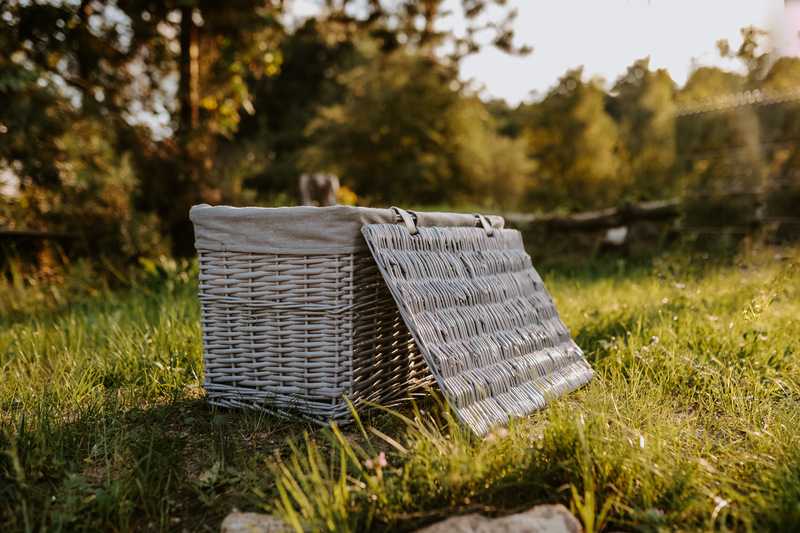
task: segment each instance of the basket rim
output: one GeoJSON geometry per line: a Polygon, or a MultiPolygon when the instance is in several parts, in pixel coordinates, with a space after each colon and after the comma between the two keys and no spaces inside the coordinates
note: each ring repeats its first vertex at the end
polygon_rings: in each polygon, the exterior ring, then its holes
{"type": "MultiPolygon", "coordinates": [[[[338,255],[354,253],[368,253],[368,248],[361,231],[362,226],[369,224],[393,224],[396,220],[396,212],[390,209],[348,206],[313,207],[309,206],[283,207],[249,207],[215,206],[200,204],[192,207],[189,214],[195,230],[195,246],[198,252],[226,252],[307,255],[338,255]]],[[[471,227],[475,225],[476,217],[470,214],[433,212],[417,212],[418,226],[471,227]]],[[[505,222],[500,215],[486,217],[494,228],[502,229],[505,222]]]]}

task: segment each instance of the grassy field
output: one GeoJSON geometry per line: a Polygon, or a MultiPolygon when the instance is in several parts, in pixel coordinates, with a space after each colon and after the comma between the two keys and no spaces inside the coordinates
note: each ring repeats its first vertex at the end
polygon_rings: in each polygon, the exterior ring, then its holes
{"type": "Polygon", "coordinates": [[[393,413],[378,411],[345,428],[325,430],[249,411],[214,409],[207,404],[201,387],[202,354],[195,272],[191,265],[151,265],[147,276],[124,290],[100,290],[79,298],[31,297],[21,283],[2,288],[5,313],[0,320],[0,531],[120,530],[217,531],[222,518],[233,509],[278,512],[293,524],[315,530],[376,530],[409,531],[448,516],[469,511],[503,514],[541,503],[562,503],[570,507],[588,531],[800,531],[800,270],[798,250],[749,247],[733,258],[671,252],[634,265],[622,261],[551,270],[543,274],[560,312],[598,374],[593,382],[537,414],[476,442],[461,432],[432,394],[393,413]]]}

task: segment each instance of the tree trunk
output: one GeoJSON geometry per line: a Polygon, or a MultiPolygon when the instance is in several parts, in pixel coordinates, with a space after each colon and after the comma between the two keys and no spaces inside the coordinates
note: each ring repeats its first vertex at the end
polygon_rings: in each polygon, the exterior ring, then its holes
{"type": "Polygon", "coordinates": [[[208,149],[208,139],[200,127],[199,106],[199,43],[198,28],[193,19],[194,7],[182,7],[180,27],[180,53],[179,62],[180,76],[178,92],[179,112],[179,128],[176,135],[176,139],[181,161],[181,172],[175,178],[176,193],[173,199],[170,216],[172,229],[173,251],[179,255],[191,255],[193,251],[192,226],[188,216],[189,209],[192,205],[203,202],[216,203],[208,183],[209,176],[204,166],[204,158],[208,149]]]}
{"type": "Polygon", "coordinates": [[[198,37],[198,29],[192,18],[193,12],[193,7],[183,7],[181,11],[180,36],[180,75],[179,92],[180,114],[180,128],[184,134],[195,131],[199,125],[199,67],[198,58],[199,54],[198,37]]]}

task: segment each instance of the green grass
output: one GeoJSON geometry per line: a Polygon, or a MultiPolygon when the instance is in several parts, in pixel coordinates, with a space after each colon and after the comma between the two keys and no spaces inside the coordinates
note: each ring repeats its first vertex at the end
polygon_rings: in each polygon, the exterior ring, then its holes
{"type": "MultiPolygon", "coordinates": [[[[0,318],[0,531],[118,530],[215,530],[230,510],[279,512],[291,523],[314,530],[378,530],[409,531],[453,514],[476,511],[497,515],[544,503],[562,503],[571,508],[587,530],[682,531],[800,531],[800,260],[797,249],[749,248],[730,259],[674,251],[634,265],[623,261],[565,267],[543,273],[560,312],[598,374],[593,382],[538,413],[476,442],[463,432],[433,395],[396,413],[377,411],[344,428],[321,429],[251,411],[215,409],[207,404],[200,386],[202,355],[195,271],[190,265],[147,265],[149,274],[122,290],[106,290],[45,305],[32,296],[0,318]]],[[[1,299],[28,290],[18,280],[1,299]]]]}

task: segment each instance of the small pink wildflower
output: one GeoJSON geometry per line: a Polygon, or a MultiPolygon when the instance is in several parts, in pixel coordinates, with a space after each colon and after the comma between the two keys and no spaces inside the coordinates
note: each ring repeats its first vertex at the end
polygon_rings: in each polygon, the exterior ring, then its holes
{"type": "Polygon", "coordinates": [[[373,466],[372,460],[368,459],[364,463],[367,468],[372,468],[373,466]]]}
{"type": "Polygon", "coordinates": [[[508,431],[504,428],[500,428],[498,432],[498,435],[501,437],[505,437],[508,435],[508,431]]]}
{"type": "Polygon", "coordinates": [[[386,467],[388,463],[387,463],[384,452],[380,452],[378,462],[381,467],[386,467]]]}

